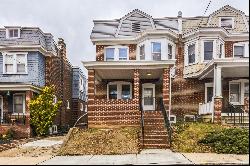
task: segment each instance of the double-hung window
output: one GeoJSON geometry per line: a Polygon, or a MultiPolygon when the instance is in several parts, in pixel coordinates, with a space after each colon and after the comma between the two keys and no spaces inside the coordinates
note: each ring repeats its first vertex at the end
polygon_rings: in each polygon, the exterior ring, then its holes
{"type": "Polygon", "coordinates": [[[222,58],[223,54],[223,46],[225,45],[221,44],[219,46],[219,57],[217,58],[222,58]]]}
{"type": "Polygon", "coordinates": [[[229,17],[223,17],[221,18],[220,19],[220,26],[226,29],[232,29],[234,25],[234,21],[233,18],[229,17]]]}
{"type": "Polygon", "coordinates": [[[243,58],[244,57],[245,47],[244,45],[234,45],[234,57],[239,58],[243,58]]]}
{"type": "Polygon", "coordinates": [[[14,94],[13,97],[13,111],[14,115],[16,112],[16,114],[25,113],[25,95],[23,94],[14,94]]]}
{"type": "Polygon", "coordinates": [[[20,29],[16,28],[11,28],[13,29],[7,29],[6,32],[6,38],[9,39],[15,39],[20,37],[20,29]]]}
{"type": "Polygon", "coordinates": [[[168,59],[173,59],[173,46],[169,44],[168,45],[168,59]]]}
{"type": "Polygon", "coordinates": [[[131,99],[132,96],[131,95],[132,92],[131,83],[121,82],[112,82],[108,84],[108,99],[131,99]]]}
{"type": "Polygon", "coordinates": [[[4,74],[26,74],[27,72],[27,53],[7,53],[9,54],[4,54],[4,63],[3,67],[4,74]]]}
{"type": "Polygon", "coordinates": [[[106,48],[106,61],[114,61],[115,59],[115,48],[106,48]]]}
{"type": "Polygon", "coordinates": [[[157,42],[152,42],[152,59],[155,60],[161,60],[161,43],[157,42]]]}
{"type": "Polygon", "coordinates": [[[145,45],[144,44],[140,46],[139,45],[139,50],[140,60],[145,60],[145,45]]]}
{"type": "Polygon", "coordinates": [[[213,58],[213,41],[205,41],[204,44],[204,58],[205,62],[207,60],[212,60],[213,58]]]}
{"type": "Polygon", "coordinates": [[[195,44],[192,44],[188,46],[188,64],[192,64],[195,63],[195,44]]]}
{"type": "Polygon", "coordinates": [[[123,47],[115,46],[113,47],[109,47],[105,49],[105,53],[106,61],[113,61],[124,60],[128,60],[128,49],[127,47],[123,47]]]}
{"type": "Polygon", "coordinates": [[[119,50],[119,60],[127,60],[128,55],[127,54],[128,50],[127,52],[128,49],[126,48],[118,48],[119,50]]]}
{"type": "Polygon", "coordinates": [[[231,83],[230,86],[230,102],[235,103],[240,103],[241,99],[240,101],[240,97],[241,91],[240,92],[241,88],[240,90],[241,84],[239,83],[231,83]]]}

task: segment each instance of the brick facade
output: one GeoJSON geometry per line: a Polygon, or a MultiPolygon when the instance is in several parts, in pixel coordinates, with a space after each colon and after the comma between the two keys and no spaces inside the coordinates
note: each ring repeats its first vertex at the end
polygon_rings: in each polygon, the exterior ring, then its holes
{"type": "Polygon", "coordinates": [[[59,50],[58,51],[58,56],[48,57],[46,57],[46,85],[54,85],[55,87],[55,92],[58,100],[62,101],[62,104],[58,112],[54,122],[57,125],[66,127],[72,125],[71,117],[72,99],[72,66],[68,60],[66,55],[66,45],[63,40],[64,39],[59,39],[58,46],[59,50]],[[69,108],[71,109],[67,109],[68,103],[69,101],[69,108]]]}

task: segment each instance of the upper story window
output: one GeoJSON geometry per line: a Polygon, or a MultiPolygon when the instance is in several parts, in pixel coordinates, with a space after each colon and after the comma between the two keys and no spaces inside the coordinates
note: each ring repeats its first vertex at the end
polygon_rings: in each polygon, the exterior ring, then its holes
{"type": "Polygon", "coordinates": [[[111,61],[115,60],[115,48],[106,48],[106,61],[111,61]]]}
{"type": "Polygon", "coordinates": [[[173,59],[173,46],[169,44],[168,45],[168,59],[173,59]]]}
{"type": "Polygon", "coordinates": [[[27,74],[27,53],[11,53],[3,55],[3,63],[4,61],[3,68],[4,74],[27,74]]]}
{"type": "Polygon", "coordinates": [[[245,47],[244,45],[234,45],[234,57],[240,58],[244,57],[245,47]]]}
{"type": "Polygon", "coordinates": [[[204,60],[212,60],[213,58],[213,41],[205,41],[204,44],[204,60]]]}
{"type": "Polygon", "coordinates": [[[108,99],[130,99],[132,98],[131,93],[132,95],[132,90],[131,86],[132,87],[131,83],[125,82],[112,82],[108,84],[108,99]]]}
{"type": "Polygon", "coordinates": [[[223,54],[223,46],[225,45],[221,44],[219,46],[219,57],[217,58],[222,58],[223,54]]]}
{"type": "Polygon", "coordinates": [[[223,17],[221,18],[220,19],[220,27],[222,27],[228,29],[233,29],[234,23],[234,19],[231,17],[223,17]]]}
{"type": "Polygon", "coordinates": [[[6,32],[6,38],[10,39],[15,38],[20,38],[20,29],[16,28],[17,29],[7,29],[6,32]]]}
{"type": "Polygon", "coordinates": [[[119,47],[118,46],[114,47],[109,47],[105,49],[105,53],[106,61],[113,61],[124,60],[128,60],[128,47],[121,47],[123,46],[119,47]]]}
{"type": "Polygon", "coordinates": [[[157,42],[152,42],[152,59],[155,60],[161,60],[161,43],[157,42]]]}
{"type": "Polygon", "coordinates": [[[188,46],[188,64],[192,64],[195,63],[195,44],[192,44],[188,46]]]}
{"type": "Polygon", "coordinates": [[[145,60],[145,45],[144,44],[140,46],[139,49],[140,60],[145,60]]]}

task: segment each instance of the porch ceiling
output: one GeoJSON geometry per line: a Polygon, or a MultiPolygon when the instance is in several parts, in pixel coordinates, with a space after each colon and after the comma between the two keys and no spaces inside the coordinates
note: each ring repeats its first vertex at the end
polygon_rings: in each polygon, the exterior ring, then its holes
{"type": "MultiPolygon", "coordinates": [[[[222,67],[221,70],[221,74],[223,78],[230,78],[232,77],[236,78],[249,77],[249,68],[247,67],[240,66],[238,67],[222,67]]],[[[213,69],[211,70],[207,73],[207,74],[200,77],[200,79],[211,78],[215,77],[214,76],[214,69],[213,69]]]]}
{"type": "MultiPolygon", "coordinates": [[[[105,79],[133,79],[134,75],[134,71],[131,69],[95,69],[96,74],[96,78],[100,80],[105,79]]],[[[163,69],[140,69],[139,71],[140,75],[140,79],[161,79],[163,73],[163,69]]]]}

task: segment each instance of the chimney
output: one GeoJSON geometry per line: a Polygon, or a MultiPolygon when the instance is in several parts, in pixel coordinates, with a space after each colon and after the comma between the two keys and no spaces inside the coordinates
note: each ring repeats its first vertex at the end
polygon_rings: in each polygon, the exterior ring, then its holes
{"type": "Polygon", "coordinates": [[[66,45],[64,41],[64,39],[60,38],[58,38],[58,55],[63,57],[66,58],[66,45]]]}
{"type": "Polygon", "coordinates": [[[178,13],[178,30],[179,34],[182,34],[182,13],[180,10],[178,13]]]}

